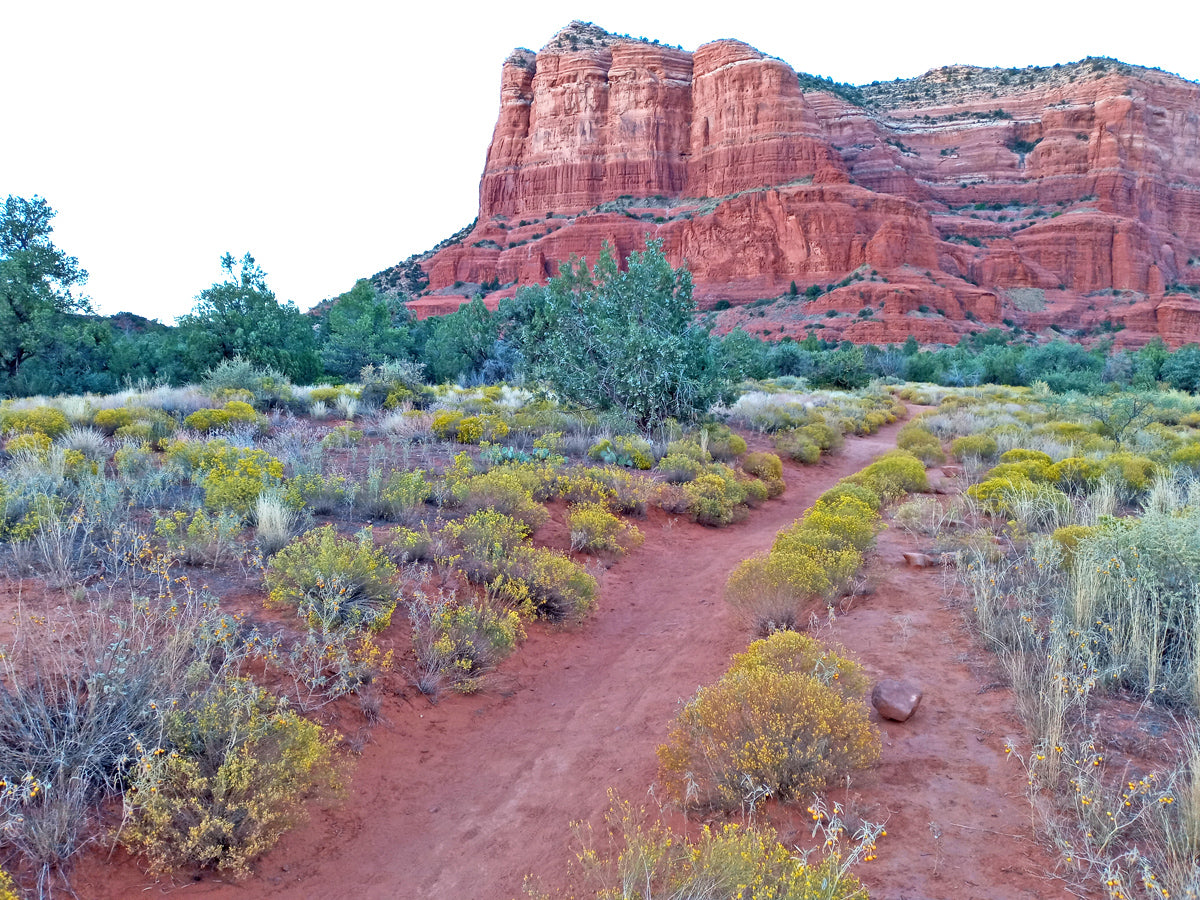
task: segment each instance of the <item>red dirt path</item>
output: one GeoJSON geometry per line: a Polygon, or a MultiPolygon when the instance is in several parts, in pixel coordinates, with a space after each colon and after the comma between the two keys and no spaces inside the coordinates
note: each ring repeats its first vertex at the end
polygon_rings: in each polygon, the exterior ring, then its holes
{"type": "MultiPolygon", "coordinates": [[[[776,532],[800,516],[821,492],[894,445],[898,424],[870,437],[849,439],[840,454],[815,467],[786,466],[787,493],[752,512],[748,521],[722,530],[704,528],[655,512],[641,525],[645,546],[602,575],[600,607],[579,627],[533,626],[527,641],[476,696],[446,696],[438,706],[413,693],[385,699],[384,718],[357,763],[347,799],[289,836],[241,884],[180,876],[154,885],[120,854],[106,865],[91,858],[73,879],[80,897],[104,900],[178,891],[208,898],[468,898],[508,900],[522,895],[522,879],[532,872],[551,888],[564,879],[572,820],[601,821],[609,786],[637,804],[655,777],[655,752],[680,701],[719,676],[750,639],[721,600],[726,575],[738,562],[769,547],[776,532]]],[[[876,676],[908,675],[925,686],[925,701],[909,724],[886,723],[882,764],[851,785],[856,810],[889,823],[876,860],[858,869],[875,898],[1019,898],[1071,896],[1045,874],[1054,864],[1032,839],[1021,771],[1003,760],[1003,737],[1020,733],[1007,690],[979,691],[995,679],[974,673],[964,660],[985,658],[964,632],[958,613],[942,606],[939,570],[907,570],[897,564],[904,535],[886,530],[868,572],[878,586],[821,635],[844,643],[876,676]],[[901,639],[898,615],[911,616],[911,635],[901,639]]],[[[807,837],[802,814],[773,811],[770,817],[784,839],[807,837]]]]}

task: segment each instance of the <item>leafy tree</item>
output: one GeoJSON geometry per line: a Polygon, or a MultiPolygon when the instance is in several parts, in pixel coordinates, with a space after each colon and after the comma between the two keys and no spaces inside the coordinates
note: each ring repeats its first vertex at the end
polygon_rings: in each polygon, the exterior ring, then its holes
{"type": "Polygon", "coordinates": [[[715,342],[693,320],[695,309],[690,272],[685,267],[671,268],[658,241],[648,241],[644,251],[630,253],[624,273],[620,270],[607,243],[591,271],[583,260],[573,260],[560,266],[560,274],[544,286],[525,288],[518,304],[521,346],[530,376],[545,381],[566,398],[591,408],[616,411],[645,428],[669,418],[694,419],[722,397],[728,383],[715,342]]]}
{"type": "Polygon", "coordinates": [[[424,354],[424,358],[430,379],[436,383],[451,381],[481,373],[486,363],[493,355],[499,334],[499,318],[489,311],[480,297],[476,297],[453,313],[431,320],[424,354]]]}
{"type": "Polygon", "coordinates": [[[1185,346],[1174,352],[1161,366],[1161,377],[1174,388],[1192,393],[1200,392],[1200,345],[1192,343],[1185,346]]]}
{"type": "Polygon", "coordinates": [[[359,279],[351,290],[339,296],[329,309],[323,329],[324,342],[320,350],[321,359],[326,373],[345,379],[353,379],[366,365],[378,365],[389,359],[409,359],[413,342],[408,324],[409,312],[401,303],[392,305],[376,291],[369,279],[359,279]]]}
{"type": "Polygon", "coordinates": [[[79,267],[77,259],[56,248],[50,238],[55,212],[42,197],[27,199],[9,195],[0,222],[0,363],[11,387],[18,377],[24,364],[44,353],[53,345],[68,314],[90,312],[89,302],[72,291],[86,281],[88,273],[79,267]]]}
{"type": "Polygon", "coordinates": [[[312,319],[302,314],[292,302],[280,304],[266,283],[266,275],[248,252],[238,262],[227,252],[221,260],[226,279],[201,292],[191,313],[181,318],[179,323],[187,359],[193,370],[204,371],[226,360],[241,357],[260,367],[272,367],[297,383],[309,383],[320,374],[320,360],[317,354],[312,319]]]}

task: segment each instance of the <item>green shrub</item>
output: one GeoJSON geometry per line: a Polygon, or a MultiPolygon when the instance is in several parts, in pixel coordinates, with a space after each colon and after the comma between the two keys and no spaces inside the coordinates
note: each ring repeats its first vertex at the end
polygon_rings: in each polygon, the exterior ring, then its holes
{"type": "Polygon", "coordinates": [[[463,418],[462,411],[443,409],[435,412],[431,424],[431,430],[435,436],[443,440],[453,440],[457,438],[458,428],[463,418]]]}
{"type": "Polygon", "coordinates": [[[725,592],[726,599],[754,633],[767,634],[775,631],[801,628],[806,624],[807,616],[818,606],[823,607],[833,595],[834,587],[825,564],[818,554],[802,552],[774,552],[745,560],[732,571],[727,581],[725,592]]]}
{"type": "Polygon", "coordinates": [[[629,525],[613,514],[604,505],[592,503],[574,505],[567,513],[566,521],[570,535],[572,550],[595,553],[606,552],[620,556],[641,545],[644,539],[640,531],[635,526],[629,525]]]}
{"type": "Polygon", "coordinates": [[[971,458],[983,460],[992,460],[998,452],[998,446],[994,437],[986,434],[973,434],[957,438],[951,443],[951,453],[960,460],[971,458]]]}
{"type": "Polygon", "coordinates": [[[945,456],[939,438],[920,424],[915,422],[905,425],[900,431],[897,442],[899,448],[911,453],[918,458],[926,465],[939,465],[945,462],[945,456]]]}
{"type": "Polygon", "coordinates": [[[506,562],[525,541],[531,530],[526,523],[502,513],[491,507],[474,512],[458,522],[448,522],[439,534],[456,549],[458,558],[457,563],[473,581],[487,581],[504,570],[506,562]]]}
{"type": "Polygon", "coordinates": [[[348,482],[344,476],[336,475],[323,475],[314,473],[295,476],[288,480],[284,496],[286,503],[294,509],[308,509],[313,513],[319,515],[328,515],[344,505],[350,495],[348,482]]]}
{"type": "Polygon", "coordinates": [[[726,462],[730,462],[747,453],[747,446],[745,440],[726,425],[718,424],[710,424],[702,427],[697,439],[700,445],[713,459],[726,462]]]}
{"type": "Polygon", "coordinates": [[[821,421],[814,421],[797,429],[798,436],[806,439],[817,446],[824,453],[835,452],[843,447],[844,439],[840,431],[821,421]]]}
{"type": "Polygon", "coordinates": [[[22,454],[42,458],[47,458],[52,445],[51,438],[40,432],[22,432],[10,438],[5,445],[5,451],[14,456],[22,454]]]}
{"type": "Polygon", "coordinates": [[[269,604],[296,606],[301,611],[315,603],[336,603],[337,620],[349,627],[362,627],[377,632],[387,627],[396,605],[395,567],[382,550],[375,548],[370,530],[363,530],[355,540],[341,539],[332,525],[311,530],[282,549],[271,558],[266,570],[266,582],[269,604]]]}
{"type": "Polygon", "coordinates": [[[231,400],[221,409],[203,409],[195,411],[184,419],[184,425],[202,433],[208,433],[219,430],[225,430],[239,424],[250,423],[265,423],[264,419],[258,414],[250,404],[239,400],[231,400]]]}
{"type": "Polygon", "coordinates": [[[780,453],[792,460],[807,465],[812,465],[819,461],[821,454],[820,447],[809,438],[801,434],[798,429],[778,432],[774,439],[774,446],[780,453]]]}
{"type": "Polygon", "coordinates": [[[1174,465],[1189,469],[1193,472],[1200,472],[1200,442],[1183,443],[1183,445],[1173,451],[1170,457],[1170,462],[1174,465]]]}
{"type": "Polygon", "coordinates": [[[887,499],[895,499],[906,493],[928,491],[928,483],[924,465],[919,459],[903,451],[893,451],[882,456],[849,479],[853,483],[862,485],[881,497],[887,499]]]}
{"type": "Polygon", "coordinates": [[[131,851],[145,856],[152,871],[162,872],[183,866],[198,866],[241,877],[247,875],[252,861],[273,847],[284,833],[306,819],[305,800],[334,790],[340,782],[334,763],[334,738],[247,679],[235,679],[191,709],[168,713],[164,727],[165,743],[159,747],[137,746],[130,787],[126,794],[126,820],[118,836],[131,851]]]}
{"type": "Polygon", "coordinates": [[[1135,495],[1144,491],[1150,487],[1159,471],[1157,464],[1152,460],[1144,456],[1123,452],[1112,454],[1104,458],[1103,463],[1105,474],[1116,478],[1119,487],[1123,488],[1128,494],[1135,495]]]}
{"type": "Polygon", "coordinates": [[[1008,478],[1025,479],[1040,483],[1048,483],[1052,481],[1052,465],[1040,459],[1026,459],[1021,461],[1002,462],[990,469],[984,477],[988,479],[1003,479],[1008,478]]]}
{"type": "Polygon", "coordinates": [[[862,485],[843,480],[820,496],[819,500],[830,503],[834,503],[844,497],[849,497],[859,501],[877,512],[882,506],[882,500],[877,493],[862,485]]]}
{"type": "Polygon", "coordinates": [[[363,431],[346,424],[331,428],[321,440],[321,447],[327,449],[355,447],[362,439],[364,435],[363,431]]]}
{"type": "Polygon", "coordinates": [[[700,475],[706,468],[706,464],[691,456],[678,453],[668,453],[658,462],[658,471],[668,483],[682,483],[691,481],[700,475]]]}
{"type": "Polygon", "coordinates": [[[12,879],[7,872],[0,868],[0,900],[21,900],[16,892],[16,887],[12,879]]]}
{"type": "Polygon", "coordinates": [[[742,463],[742,470],[759,478],[767,487],[769,497],[779,497],[785,489],[782,462],[776,454],[763,452],[754,452],[746,455],[742,463]]]}
{"type": "Polygon", "coordinates": [[[635,435],[618,435],[614,437],[601,439],[588,450],[588,456],[607,464],[642,470],[649,470],[656,464],[652,446],[645,439],[635,435]]]}
{"type": "Polygon", "coordinates": [[[743,518],[745,513],[743,505],[747,497],[746,487],[738,481],[735,473],[723,466],[699,476],[683,486],[688,500],[688,510],[693,519],[700,524],[716,527],[723,527],[743,518]]]}
{"type": "Polygon", "coordinates": [[[482,676],[509,654],[525,635],[519,613],[515,610],[497,610],[486,604],[460,603],[441,594],[435,599],[419,594],[407,606],[412,625],[412,640],[417,663],[416,686],[427,695],[436,696],[441,687],[447,684],[461,694],[476,690],[482,676]]]}
{"type": "Polygon", "coordinates": [[[156,519],[154,532],[165,541],[168,551],[171,555],[189,564],[217,565],[236,551],[236,539],[242,530],[242,517],[227,511],[222,511],[211,517],[202,509],[190,514],[184,509],[177,509],[168,515],[156,519]]]}
{"type": "Polygon", "coordinates": [[[877,729],[871,724],[865,703],[845,697],[842,691],[809,674],[779,671],[767,665],[746,671],[729,671],[716,684],[702,688],[674,719],[666,744],[659,748],[660,780],[669,795],[686,808],[735,810],[754,805],[769,796],[784,802],[802,799],[824,788],[828,783],[874,764],[879,757],[881,741],[877,729]]]}
{"type": "Polygon", "coordinates": [[[133,424],[135,417],[132,411],[124,407],[105,409],[97,411],[93,419],[93,424],[111,437],[119,428],[133,424]]]}

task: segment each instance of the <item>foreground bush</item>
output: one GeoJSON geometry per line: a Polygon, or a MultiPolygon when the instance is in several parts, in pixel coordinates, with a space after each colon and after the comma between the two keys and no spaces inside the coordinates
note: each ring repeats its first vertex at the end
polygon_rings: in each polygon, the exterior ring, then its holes
{"type": "Polygon", "coordinates": [[[884,499],[895,499],[908,492],[923,492],[928,490],[928,483],[924,465],[919,459],[903,451],[894,451],[881,457],[847,480],[867,488],[884,499]]]}
{"type": "MultiPolygon", "coordinates": [[[[650,900],[661,897],[693,900],[724,900],[728,898],[756,900],[865,900],[868,896],[860,881],[848,871],[852,865],[874,853],[874,840],[883,829],[867,825],[852,837],[856,844],[844,849],[841,842],[845,831],[839,819],[835,829],[827,829],[829,855],[814,864],[779,843],[775,831],[765,827],[748,827],[728,824],[719,829],[704,825],[695,839],[679,837],[659,823],[647,824],[628,802],[613,800],[605,819],[606,846],[599,846],[590,826],[576,826],[582,848],[576,853],[581,884],[571,886],[562,896],[576,898],[593,897],[597,900],[650,900]]],[[[548,900],[549,895],[533,889],[528,892],[539,900],[548,900]]]]}
{"type": "Polygon", "coordinates": [[[369,529],[354,540],[341,539],[332,525],[311,530],[275,554],[266,568],[266,581],[270,603],[296,606],[302,612],[316,602],[326,611],[331,604],[335,607],[333,615],[340,622],[378,632],[387,627],[396,605],[395,577],[396,569],[383,551],[375,548],[369,529]]]}
{"type": "MultiPolygon", "coordinates": [[[[880,753],[880,736],[870,721],[866,705],[855,697],[857,684],[838,685],[839,662],[824,662],[817,672],[791,670],[792,661],[806,668],[809,656],[799,647],[795,652],[774,654],[770,647],[757,650],[755,659],[739,662],[714,685],[703,687],[675,717],[666,744],[659,748],[660,778],[670,796],[686,808],[735,810],[773,797],[784,802],[800,799],[824,787],[829,781],[874,764],[880,753]]],[[[768,639],[767,643],[788,638],[783,634],[768,639]]]]}
{"type": "Polygon", "coordinates": [[[235,679],[191,710],[167,714],[164,727],[165,743],[159,746],[138,745],[132,785],[126,795],[127,822],[119,838],[133,852],[143,854],[154,872],[195,865],[239,876],[247,875],[251,861],[274,846],[283,833],[306,819],[305,800],[338,786],[333,759],[333,738],[247,679],[235,679]]]}
{"type": "Polygon", "coordinates": [[[567,525],[570,532],[572,550],[596,553],[605,552],[620,556],[641,544],[645,538],[636,527],[623,522],[602,504],[584,503],[572,507],[567,514],[567,525]]]}

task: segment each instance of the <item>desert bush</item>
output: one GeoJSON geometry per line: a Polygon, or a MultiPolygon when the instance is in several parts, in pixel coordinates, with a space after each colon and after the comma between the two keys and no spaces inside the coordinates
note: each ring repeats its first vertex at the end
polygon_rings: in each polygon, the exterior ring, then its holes
{"type": "Polygon", "coordinates": [[[124,407],[117,408],[103,409],[97,411],[93,419],[94,425],[111,437],[119,428],[133,424],[136,418],[133,411],[124,407]]]}
{"type": "Polygon", "coordinates": [[[614,474],[612,470],[607,470],[603,468],[576,466],[556,476],[554,483],[554,496],[572,503],[607,503],[614,499],[617,490],[612,486],[614,474]]]}
{"type": "Polygon", "coordinates": [[[225,430],[240,424],[251,424],[264,425],[265,421],[248,402],[231,399],[222,409],[200,409],[184,418],[184,425],[197,431],[203,433],[225,430]]]}
{"type": "Polygon", "coordinates": [[[882,456],[847,480],[865,487],[885,499],[895,499],[906,493],[928,491],[928,483],[924,465],[919,459],[903,451],[893,451],[882,456]]]}
{"type": "Polygon", "coordinates": [[[126,823],[118,834],[125,847],[144,856],[153,872],[194,865],[241,877],[247,875],[252,861],[275,845],[285,832],[306,819],[305,800],[331,792],[340,783],[334,760],[334,738],[247,679],[233,679],[213,693],[165,716],[163,744],[135,744],[137,754],[130,791],[126,793],[126,823]]]}
{"type": "Polygon", "coordinates": [[[1026,459],[1021,461],[1002,462],[991,468],[985,473],[984,478],[990,480],[1003,480],[1007,479],[1032,481],[1038,483],[1048,483],[1052,481],[1051,473],[1052,465],[1040,459],[1026,459]]]}
{"type": "Polygon", "coordinates": [[[759,478],[767,488],[768,496],[773,497],[779,496],[784,492],[785,486],[782,475],[783,471],[782,463],[779,457],[774,454],[763,452],[747,453],[742,463],[742,470],[759,478]]]}
{"type": "Polygon", "coordinates": [[[986,434],[972,434],[956,438],[951,444],[951,453],[960,460],[975,459],[988,461],[996,457],[998,450],[998,446],[994,437],[986,434]]]}
{"type": "Polygon", "coordinates": [[[832,500],[821,498],[806,513],[800,522],[780,532],[774,544],[777,549],[786,550],[794,544],[807,543],[790,539],[804,532],[820,531],[828,536],[828,541],[822,541],[820,545],[836,549],[850,547],[862,552],[873,544],[880,515],[863,501],[849,496],[842,496],[832,500]]]}
{"type": "Polygon", "coordinates": [[[1063,489],[1073,491],[1088,491],[1103,477],[1104,467],[1099,461],[1081,457],[1067,457],[1051,465],[1046,471],[1049,480],[1063,489]]]}
{"type": "Polygon", "coordinates": [[[131,772],[130,745],[154,746],[161,732],[161,707],[171,698],[197,697],[235,668],[244,652],[236,622],[199,597],[177,600],[169,596],[160,608],[140,599],[129,604],[93,605],[79,615],[52,625],[44,619],[19,629],[15,642],[0,659],[0,783],[0,835],[36,875],[38,896],[49,896],[55,876],[65,877],[75,855],[100,835],[95,806],[122,791],[131,772]]]}
{"type": "Polygon", "coordinates": [[[872,765],[878,759],[881,743],[878,731],[871,725],[865,703],[846,697],[841,691],[812,675],[765,666],[729,671],[715,684],[702,688],[678,713],[671,726],[667,743],[659,748],[660,779],[669,795],[686,808],[737,810],[752,807],[770,797],[785,802],[797,800],[823,788],[828,782],[872,765]]]}
{"type": "Polygon", "coordinates": [[[218,566],[237,552],[237,538],[242,530],[242,518],[238,515],[224,510],[211,516],[201,509],[190,513],[184,509],[177,509],[155,520],[154,533],[162,538],[170,555],[188,564],[218,566]]]}
{"type": "Polygon", "coordinates": [[[797,435],[815,444],[824,453],[831,453],[840,450],[845,442],[840,430],[818,419],[797,429],[797,435]]]}
{"type": "Polygon", "coordinates": [[[286,503],[294,509],[307,509],[317,515],[329,515],[345,505],[353,494],[352,487],[345,477],[340,475],[324,475],[316,473],[298,475],[287,480],[284,496],[286,503]]]}
{"type": "Polygon", "coordinates": [[[4,446],[5,451],[14,456],[23,454],[39,458],[44,458],[49,454],[52,444],[51,438],[40,432],[21,432],[8,439],[4,446]]]}
{"type": "Polygon", "coordinates": [[[1159,473],[1159,467],[1154,461],[1144,456],[1122,452],[1108,455],[1103,460],[1105,474],[1115,479],[1118,488],[1127,496],[1135,496],[1149,488],[1159,473]]]}
{"type": "Polygon", "coordinates": [[[9,407],[0,407],[0,434],[5,435],[30,432],[41,434],[53,439],[65,434],[70,429],[70,422],[65,414],[59,409],[48,406],[37,406],[25,409],[16,409],[9,407]]]}
{"type": "Polygon", "coordinates": [[[231,463],[226,456],[204,471],[202,481],[206,507],[218,510],[230,510],[243,516],[249,516],[259,496],[263,491],[280,485],[284,476],[282,463],[262,450],[250,450],[236,453],[231,463]]]}
{"type": "Polygon", "coordinates": [[[1045,467],[1052,465],[1054,461],[1050,455],[1044,452],[1025,448],[1014,448],[1003,453],[999,460],[1000,464],[1031,462],[1036,462],[1045,467]]]}
{"type": "Polygon", "coordinates": [[[461,503],[463,510],[469,513],[484,509],[492,509],[522,521],[533,532],[548,520],[549,515],[543,506],[533,499],[522,476],[507,467],[498,467],[470,478],[466,484],[466,492],[461,503]]]}
{"type": "Polygon", "coordinates": [[[414,684],[423,693],[435,697],[444,684],[459,692],[468,693],[477,689],[482,677],[511,652],[525,634],[519,613],[514,609],[498,610],[488,603],[461,603],[454,597],[440,593],[434,598],[418,591],[406,606],[412,626],[412,639],[416,660],[416,670],[413,677],[414,684]]]}
{"type": "MultiPolygon", "coordinates": [[[[590,825],[577,825],[579,884],[574,883],[559,896],[605,900],[648,900],[659,897],[680,900],[722,900],[728,898],[791,900],[866,900],[866,890],[849,869],[864,859],[872,859],[882,826],[865,824],[851,836],[839,812],[829,816],[814,814],[821,836],[826,839],[823,859],[813,862],[780,844],[771,828],[726,824],[721,828],[705,825],[694,838],[677,836],[660,823],[646,824],[644,814],[610,794],[610,808],[605,817],[605,843],[598,842],[590,825]]],[[[530,886],[526,888],[533,900],[550,900],[551,895],[530,886]]]]}
{"type": "Polygon", "coordinates": [[[595,604],[599,585],[594,577],[568,557],[545,548],[524,546],[519,548],[505,567],[505,574],[512,579],[519,579],[527,589],[531,605],[537,615],[554,621],[582,618],[595,604]]]}
{"type": "Polygon", "coordinates": [[[744,559],[731,573],[726,583],[725,598],[753,632],[763,634],[803,627],[815,606],[824,606],[834,594],[834,587],[824,562],[817,553],[774,553],[744,559]]]}
{"type": "Polygon", "coordinates": [[[669,483],[681,483],[688,482],[698,477],[706,468],[706,464],[691,456],[678,453],[668,453],[658,461],[658,470],[663,479],[669,483]]]}
{"type": "Polygon", "coordinates": [[[409,521],[419,518],[421,510],[434,495],[434,487],[423,470],[418,469],[410,471],[393,470],[385,476],[384,471],[372,465],[363,481],[351,488],[354,508],[363,514],[388,521],[409,521]]]}
{"type": "Polygon", "coordinates": [[[605,552],[620,556],[641,545],[644,539],[640,531],[636,527],[623,522],[603,505],[592,503],[576,504],[568,511],[566,520],[570,535],[572,550],[595,553],[605,552]]]}
{"type": "Polygon", "coordinates": [[[1026,529],[1051,530],[1058,527],[1070,516],[1072,508],[1069,498],[1060,490],[1047,483],[1035,482],[1017,473],[1007,477],[994,477],[969,487],[966,493],[967,497],[978,502],[983,510],[992,514],[1006,516],[1018,522],[1026,529]]]}
{"type": "Polygon", "coordinates": [[[79,427],[74,427],[59,439],[58,444],[64,449],[80,453],[90,461],[102,461],[107,459],[110,448],[103,432],[95,428],[79,427]]]}
{"type": "Polygon", "coordinates": [[[530,530],[525,522],[490,508],[476,511],[460,521],[446,523],[439,535],[454,548],[458,557],[457,564],[471,579],[480,582],[489,580],[503,570],[506,562],[526,540],[530,530]]]}
{"type": "Polygon", "coordinates": [[[774,446],[780,453],[792,460],[807,465],[812,465],[819,461],[821,454],[821,448],[809,438],[795,429],[778,432],[774,440],[774,446]]]}
{"type": "Polygon", "coordinates": [[[321,447],[325,449],[350,448],[359,444],[363,438],[364,434],[362,430],[356,429],[349,425],[343,424],[330,429],[321,440],[321,447]]]}
{"type": "Polygon", "coordinates": [[[846,699],[861,700],[869,685],[869,680],[858,663],[825,647],[816,638],[793,631],[781,631],[752,643],[745,652],[734,656],[729,672],[747,672],[765,669],[782,673],[797,673],[812,676],[827,685],[837,688],[846,699]]]}
{"type": "Polygon", "coordinates": [[[879,494],[867,487],[844,479],[836,485],[822,494],[819,499],[833,504],[844,497],[850,497],[861,502],[873,510],[877,511],[881,509],[883,502],[879,494]]]}
{"type": "Polygon", "coordinates": [[[0,867],[0,900],[21,900],[16,892],[16,887],[10,875],[0,867]]]}
{"type": "Polygon", "coordinates": [[[744,518],[745,512],[744,504],[748,496],[746,487],[736,477],[736,473],[723,466],[715,466],[682,487],[688,499],[688,512],[697,523],[715,527],[722,527],[744,518]]]}
{"type": "Polygon", "coordinates": [[[900,431],[897,441],[897,445],[900,449],[908,451],[918,458],[926,465],[939,465],[945,462],[946,458],[942,448],[940,439],[921,424],[916,421],[905,425],[900,431]]]}
{"type": "Polygon", "coordinates": [[[601,474],[597,473],[596,477],[611,493],[605,502],[616,512],[629,515],[644,516],[655,489],[655,482],[649,478],[621,470],[609,470],[601,474]]]}
{"type": "Polygon", "coordinates": [[[314,601],[336,602],[338,621],[377,632],[386,628],[396,605],[396,592],[393,582],[398,572],[382,550],[375,548],[370,530],[366,529],[353,540],[340,538],[333,527],[329,525],[311,530],[285,547],[273,556],[267,566],[265,578],[271,604],[295,606],[301,612],[314,601]]]}

